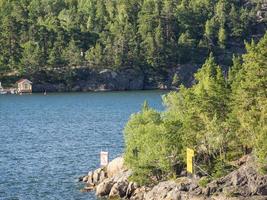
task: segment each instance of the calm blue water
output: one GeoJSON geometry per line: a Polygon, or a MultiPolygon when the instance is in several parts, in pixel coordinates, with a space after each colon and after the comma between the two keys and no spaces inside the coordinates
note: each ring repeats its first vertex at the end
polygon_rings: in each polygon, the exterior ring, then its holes
{"type": "Polygon", "coordinates": [[[122,130],[131,113],[139,111],[144,100],[148,100],[149,103],[153,108],[162,109],[161,98],[164,92],[156,91],[151,92],[145,91],[142,92],[122,92],[100,93],[80,93],[39,95],[11,96],[0,95],[0,199],[7,200],[67,199],[88,200],[96,199],[93,194],[79,192],[83,185],[77,182],[78,177],[85,174],[90,170],[97,168],[99,164],[99,152],[102,150],[108,150],[112,159],[123,152],[123,137],[122,130]]]}

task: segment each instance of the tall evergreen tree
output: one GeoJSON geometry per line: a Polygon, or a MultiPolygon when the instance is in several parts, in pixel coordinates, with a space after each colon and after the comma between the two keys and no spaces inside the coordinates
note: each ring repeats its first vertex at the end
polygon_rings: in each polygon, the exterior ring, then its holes
{"type": "Polygon", "coordinates": [[[238,83],[233,90],[234,94],[233,114],[238,122],[239,126],[236,132],[238,137],[241,141],[244,147],[249,148],[255,147],[255,152],[261,162],[264,163],[266,160],[266,145],[261,145],[265,139],[266,133],[262,133],[266,128],[266,105],[267,94],[266,90],[267,86],[267,69],[266,65],[267,61],[266,53],[267,37],[267,33],[257,45],[253,42],[250,44],[246,44],[247,49],[248,53],[243,56],[244,63],[239,76],[242,76],[238,79],[235,80],[239,82],[238,83]]]}

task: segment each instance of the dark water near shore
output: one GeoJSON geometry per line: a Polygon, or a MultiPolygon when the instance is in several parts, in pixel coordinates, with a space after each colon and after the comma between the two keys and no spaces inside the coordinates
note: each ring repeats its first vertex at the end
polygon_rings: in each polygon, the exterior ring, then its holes
{"type": "Polygon", "coordinates": [[[135,112],[139,111],[144,100],[148,100],[149,104],[156,109],[162,109],[161,97],[164,93],[160,91],[143,91],[139,92],[121,92],[99,93],[78,93],[39,95],[11,96],[0,95],[0,199],[7,200],[67,199],[88,200],[96,199],[93,194],[80,192],[82,185],[76,181],[78,177],[85,174],[91,169],[97,168],[99,164],[99,152],[102,150],[109,150],[111,159],[119,155],[123,152],[123,137],[122,130],[130,115],[135,112]]]}

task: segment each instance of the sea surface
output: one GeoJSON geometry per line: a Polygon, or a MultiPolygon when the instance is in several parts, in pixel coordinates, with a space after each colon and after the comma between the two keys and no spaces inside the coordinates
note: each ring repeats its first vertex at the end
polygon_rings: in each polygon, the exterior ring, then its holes
{"type": "Polygon", "coordinates": [[[0,200],[56,200],[60,199],[69,200],[92,200],[96,199],[93,193],[83,193],[79,190],[84,186],[77,181],[79,176],[87,174],[88,171],[99,167],[99,154],[101,150],[108,151],[111,159],[122,154],[124,145],[123,138],[123,128],[132,113],[139,111],[144,101],[147,100],[150,106],[159,110],[163,109],[161,101],[161,96],[166,92],[158,91],[136,91],[132,92],[74,93],[65,93],[49,94],[45,96],[41,94],[25,95],[20,96],[16,95],[0,95],[0,200]]]}

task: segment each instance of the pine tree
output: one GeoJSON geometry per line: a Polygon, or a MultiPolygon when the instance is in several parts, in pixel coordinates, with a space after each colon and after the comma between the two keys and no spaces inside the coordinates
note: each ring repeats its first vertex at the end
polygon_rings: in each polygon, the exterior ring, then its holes
{"type": "Polygon", "coordinates": [[[219,46],[223,49],[227,48],[226,47],[227,36],[226,31],[222,26],[219,30],[218,37],[219,46]]]}
{"type": "Polygon", "coordinates": [[[205,28],[205,34],[204,34],[205,36],[208,41],[209,46],[214,46],[216,34],[217,25],[215,19],[213,18],[211,19],[206,21],[205,28]]]}
{"type": "Polygon", "coordinates": [[[226,140],[223,143],[222,139],[227,132],[222,131],[224,122],[226,118],[228,111],[228,97],[229,93],[227,87],[221,68],[215,63],[214,57],[211,54],[202,67],[195,75],[197,81],[196,85],[192,87],[193,93],[195,96],[195,102],[196,104],[193,108],[195,113],[194,115],[198,120],[199,125],[198,129],[194,130],[197,139],[196,144],[198,149],[203,152],[206,157],[207,161],[209,161],[210,157],[214,157],[214,153],[220,151],[220,158],[224,152],[226,140]]]}
{"type": "Polygon", "coordinates": [[[232,83],[234,82],[239,84],[239,81],[237,80],[239,76],[239,72],[241,71],[242,67],[242,58],[239,56],[233,55],[233,57],[232,62],[233,62],[232,66],[229,70],[228,75],[228,79],[229,85],[233,86],[232,83]]]}
{"type": "Polygon", "coordinates": [[[65,65],[66,61],[65,59],[64,61],[63,54],[63,49],[62,45],[61,45],[59,40],[57,40],[54,44],[54,45],[51,51],[50,52],[49,56],[48,63],[50,66],[53,66],[57,68],[59,67],[63,67],[65,65]]]}
{"type": "Polygon", "coordinates": [[[96,47],[92,47],[88,52],[87,50],[86,55],[85,57],[87,61],[88,61],[91,66],[94,66],[99,68],[103,67],[103,51],[102,46],[98,43],[94,46],[96,47]]]}
{"type": "Polygon", "coordinates": [[[4,64],[13,70],[17,68],[18,68],[22,52],[22,49],[20,43],[20,34],[19,32],[21,24],[20,23],[14,16],[8,16],[3,19],[2,26],[2,36],[1,40],[2,52],[2,60],[4,61],[3,65],[4,64]]]}
{"type": "Polygon", "coordinates": [[[102,32],[100,31],[105,30],[105,27],[107,23],[107,17],[108,15],[106,9],[105,1],[103,0],[97,0],[96,3],[96,9],[95,13],[96,15],[95,16],[91,16],[91,17],[95,17],[97,19],[95,19],[96,21],[94,25],[95,29],[98,32],[102,32]]]}
{"type": "Polygon", "coordinates": [[[24,48],[22,55],[21,64],[22,66],[20,70],[22,74],[32,74],[37,71],[39,71],[42,66],[42,57],[41,59],[42,54],[41,50],[36,42],[29,41],[23,45],[23,50],[24,48]]]}
{"type": "Polygon", "coordinates": [[[253,42],[250,44],[246,44],[247,52],[243,57],[244,62],[240,73],[240,77],[238,80],[237,78],[238,84],[232,83],[236,85],[233,89],[234,96],[233,109],[232,114],[239,123],[239,127],[236,128],[237,137],[241,140],[242,144],[246,149],[255,147],[255,152],[259,159],[263,164],[266,160],[267,155],[265,154],[263,149],[266,149],[266,145],[260,145],[266,137],[262,131],[266,129],[266,102],[267,94],[266,89],[267,85],[267,72],[266,67],[267,59],[266,55],[267,35],[266,33],[265,35],[257,45],[253,42]]]}
{"type": "Polygon", "coordinates": [[[63,51],[62,56],[63,58],[66,62],[66,64],[72,67],[75,66],[81,66],[83,62],[83,56],[81,55],[81,51],[76,45],[74,40],[71,40],[67,48],[63,51]]]}
{"type": "Polygon", "coordinates": [[[166,54],[167,50],[165,45],[166,41],[164,35],[164,29],[162,19],[161,21],[162,15],[162,3],[155,1],[147,0],[143,3],[138,20],[139,28],[138,32],[141,36],[142,40],[141,45],[141,49],[144,56],[145,61],[152,67],[157,70],[161,67],[166,63],[166,54]]]}

